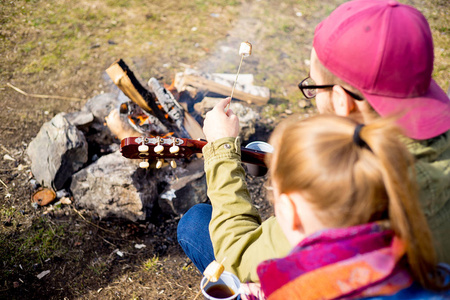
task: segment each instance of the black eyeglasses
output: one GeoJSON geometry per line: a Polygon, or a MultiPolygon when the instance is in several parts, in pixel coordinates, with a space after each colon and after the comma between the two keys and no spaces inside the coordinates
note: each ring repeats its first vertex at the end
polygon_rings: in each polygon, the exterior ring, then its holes
{"type": "MultiPolygon", "coordinates": [[[[336,85],[315,85],[315,83],[308,75],[308,77],[301,81],[298,85],[299,88],[303,94],[307,99],[310,99],[316,97],[317,93],[317,89],[327,89],[332,88],[336,85]]],[[[348,90],[341,86],[345,91],[347,93],[356,100],[362,100],[364,99],[360,96],[348,90]]]]}

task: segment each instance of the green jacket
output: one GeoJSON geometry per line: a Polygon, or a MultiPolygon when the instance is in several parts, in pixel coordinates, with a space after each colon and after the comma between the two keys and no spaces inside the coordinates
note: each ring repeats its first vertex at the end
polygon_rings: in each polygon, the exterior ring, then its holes
{"type": "MultiPolygon", "coordinates": [[[[226,257],[224,264],[226,270],[235,273],[242,282],[259,282],[255,267],[266,259],[284,257],[289,253],[291,247],[274,217],[262,222],[256,208],[251,204],[250,197],[245,181],[245,172],[241,164],[240,139],[228,138],[222,138],[212,143],[208,143],[203,149],[208,190],[208,195],[213,207],[212,217],[209,229],[216,259],[220,261],[226,257]]],[[[416,166],[418,179],[421,189],[420,199],[438,247],[441,261],[450,262],[450,136],[450,131],[434,139],[420,142],[407,140],[409,149],[418,159],[416,166]]]]}
{"type": "Polygon", "coordinates": [[[419,199],[424,213],[427,218],[429,226],[432,232],[436,251],[440,262],[444,262],[450,265],[450,130],[438,137],[422,141],[417,141],[409,139],[405,139],[405,143],[410,151],[416,158],[416,174],[420,190],[419,199]]]}

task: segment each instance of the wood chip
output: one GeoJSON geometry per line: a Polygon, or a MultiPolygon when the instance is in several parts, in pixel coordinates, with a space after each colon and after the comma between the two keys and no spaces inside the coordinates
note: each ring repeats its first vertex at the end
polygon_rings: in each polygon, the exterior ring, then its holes
{"type": "Polygon", "coordinates": [[[43,279],[42,278],[50,273],[50,270],[45,270],[47,271],[44,271],[37,275],[38,280],[39,279],[43,279]]]}
{"type": "Polygon", "coordinates": [[[69,205],[73,202],[69,199],[71,198],[66,197],[62,197],[60,200],[61,203],[67,205],[69,205]]]}
{"type": "Polygon", "coordinates": [[[34,192],[31,198],[32,202],[36,203],[41,206],[44,206],[50,203],[56,198],[56,194],[52,189],[46,188],[40,188],[35,192],[34,192]]]}

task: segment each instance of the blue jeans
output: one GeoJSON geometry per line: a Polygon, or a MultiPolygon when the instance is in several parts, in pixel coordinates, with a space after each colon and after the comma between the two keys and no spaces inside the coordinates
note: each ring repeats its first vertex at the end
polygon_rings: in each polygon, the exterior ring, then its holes
{"type": "Polygon", "coordinates": [[[212,205],[201,203],[190,208],[179,221],[177,229],[177,236],[178,242],[186,254],[192,261],[197,268],[202,273],[209,264],[214,260],[215,260],[213,248],[209,232],[209,223],[211,219],[212,211],[212,205]]]}

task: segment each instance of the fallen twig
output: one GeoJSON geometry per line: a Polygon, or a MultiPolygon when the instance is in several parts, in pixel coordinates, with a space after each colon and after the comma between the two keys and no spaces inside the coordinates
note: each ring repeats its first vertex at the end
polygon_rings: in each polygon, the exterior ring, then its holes
{"type": "Polygon", "coordinates": [[[1,148],[6,152],[10,154],[10,153],[6,147],[2,145],[0,145],[1,148]]]}
{"type": "Polygon", "coordinates": [[[19,168],[17,167],[13,168],[7,169],[0,169],[0,172],[3,172],[16,170],[19,168]]]}
{"type": "MultiPolygon", "coordinates": [[[[175,283],[178,287],[185,288],[183,286],[179,284],[175,281],[175,283]]],[[[172,287],[172,283],[170,281],[166,280],[167,284],[168,282],[171,287],[172,287]]]]}
{"type": "Polygon", "coordinates": [[[111,245],[112,245],[112,246],[117,248],[117,246],[112,243],[108,241],[104,238],[102,237],[103,240],[107,243],[111,245]]]}
{"type": "Polygon", "coordinates": [[[69,100],[78,101],[82,101],[85,99],[70,97],[59,96],[49,95],[31,94],[27,93],[20,89],[16,87],[9,83],[7,83],[7,85],[16,91],[26,96],[40,98],[47,98],[56,99],[69,100]]]}
{"type": "Polygon", "coordinates": [[[7,188],[9,187],[0,179],[1,184],[2,184],[7,188]]]}
{"type": "Polygon", "coordinates": [[[73,207],[71,208],[86,222],[104,231],[111,233],[115,233],[115,232],[101,227],[87,220],[78,210],[73,207]]]}

